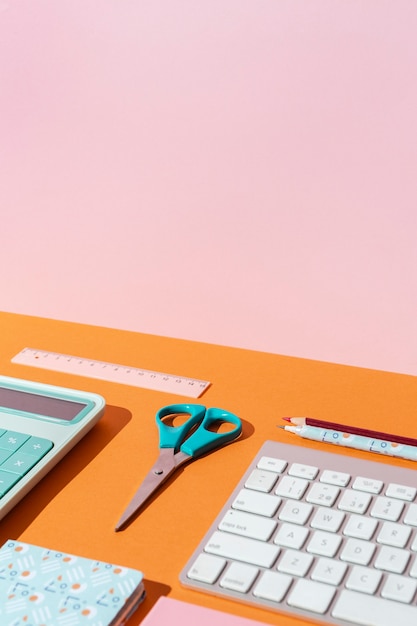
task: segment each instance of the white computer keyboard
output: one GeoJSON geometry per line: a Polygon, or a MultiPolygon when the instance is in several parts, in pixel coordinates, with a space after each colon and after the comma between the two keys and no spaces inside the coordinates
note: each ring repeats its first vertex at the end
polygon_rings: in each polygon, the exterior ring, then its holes
{"type": "Polygon", "coordinates": [[[323,623],[340,624],[351,623],[366,626],[417,625],[417,471],[374,461],[297,446],[268,441],[263,446],[181,573],[180,579],[185,586],[279,612],[284,612],[323,623]]]}

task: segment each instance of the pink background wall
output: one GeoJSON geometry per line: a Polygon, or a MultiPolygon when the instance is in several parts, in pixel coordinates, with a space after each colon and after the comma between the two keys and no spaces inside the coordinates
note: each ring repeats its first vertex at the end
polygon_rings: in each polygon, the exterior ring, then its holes
{"type": "Polygon", "coordinates": [[[0,309],[344,363],[417,374],[417,173],[417,3],[413,0],[320,0],[0,0],[0,309]]]}

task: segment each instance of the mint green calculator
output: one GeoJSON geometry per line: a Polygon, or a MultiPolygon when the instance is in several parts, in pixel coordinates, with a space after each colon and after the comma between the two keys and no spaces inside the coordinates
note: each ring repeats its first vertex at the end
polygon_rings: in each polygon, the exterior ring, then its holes
{"type": "Polygon", "coordinates": [[[96,394],[18,379],[0,376],[0,519],[6,515],[59,460],[88,432],[104,413],[105,399],[96,394]]]}

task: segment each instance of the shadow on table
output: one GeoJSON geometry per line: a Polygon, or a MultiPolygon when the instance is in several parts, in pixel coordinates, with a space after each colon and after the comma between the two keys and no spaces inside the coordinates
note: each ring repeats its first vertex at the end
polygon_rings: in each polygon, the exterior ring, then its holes
{"type": "Polygon", "coordinates": [[[65,456],[0,522],[0,545],[10,537],[18,537],[31,523],[54,497],[99,454],[126,425],[132,418],[131,412],[124,408],[111,405],[107,405],[103,416],[100,420],[65,456]]]}

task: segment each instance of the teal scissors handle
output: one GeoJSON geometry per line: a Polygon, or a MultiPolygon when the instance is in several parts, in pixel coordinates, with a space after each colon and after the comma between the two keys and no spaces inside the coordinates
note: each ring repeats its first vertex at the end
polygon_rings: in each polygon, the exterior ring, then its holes
{"type": "Polygon", "coordinates": [[[173,404],[161,408],[156,415],[156,422],[159,430],[160,440],[159,448],[171,448],[176,452],[180,451],[191,457],[197,457],[209,451],[220,447],[236,439],[242,433],[242,424],[240,419],[232,413],[215,407],[206,409],[204,406],[195,404],[173,404]],[[168,415],[188,414],[191,416],[180,426],[169,426],[162,420],[168,415]],[[216,432],[212,427],[221,422],[230,424],[234,427],[226,432],[216,432]]]}
{"type": "Polygon", "coordinates": [[[161,408],[156,415],[156,422],[159,430],[160,452],[158,459],[134,495],[116,526],[116,530],[120,530],[160,486],[177,468],[191,459],[224,445],[236,439],[242,433],[242,422],[236,415],[222,409],[214,408],[206,409],[203,405],[189,404],[173,404],[161,408]],[[190,416],[181,426],[171,426],[163,421],[166,417],[185,414],[190,416]],[[214,427],[219,422],[228,423],[234,427],[225,432],[217,432],[214,427]]]}

